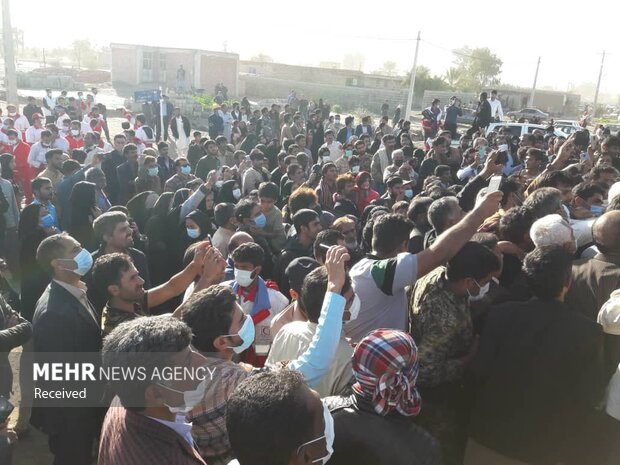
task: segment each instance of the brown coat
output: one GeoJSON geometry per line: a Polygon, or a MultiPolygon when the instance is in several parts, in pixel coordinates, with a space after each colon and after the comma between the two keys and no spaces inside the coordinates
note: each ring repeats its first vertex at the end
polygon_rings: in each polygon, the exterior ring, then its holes
{"type": "Polygon", "coordinates": [[[160,423],[139,413],[131,411],[119,406],[113,406],[108,411],[102,428],[98,462],[99,465],[207,465],[196,450],[182,437],[175,431],[160,423]]]}

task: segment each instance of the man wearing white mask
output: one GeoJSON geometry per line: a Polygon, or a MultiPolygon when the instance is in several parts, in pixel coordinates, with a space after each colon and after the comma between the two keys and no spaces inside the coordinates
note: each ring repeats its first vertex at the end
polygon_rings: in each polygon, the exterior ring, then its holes
{"type": "Polygon", "coordinates": [[[192,337],[191,329],[184,323],[168,314],[149,318],[137,318],[123,323],[107,337],[102,351],[104,368],[111,369],[126,365],[130,354],[139,356],[140,366],[146,374],[144,382],[116,380],[111,383],[111,389],[117,396],[107,414],[103,424],[98,457],[98,463],[102,465],[114,465],[122,463],[146,463],[158,465],[171,464],[171,457],[175,457],[174,463],[188,465],[205,465],[192,440],[192,425],[185,418],[185,414],[201,401],[211,380],[209,372],[202,369],[206,359],[191,347],[192,337]],[[187,376],[171,376],[166,379],[154,374],[165,370],[187,372],[187,376]],[[148,355],[156,353],[157,357],[148,355]]]}
{"type": "Polygon", "coordinates": [[[263,366],[272,341],[270,330],[270,325],[272,318],[281,312],[289,304],[288,300],[277,288],[272,282],[267,282],[260,276],[265,258],[265,252],[257,243],[247,243],[240,246],[232,252],[231,257],[235,267],[234,280],[228,283],[239,297],[239,303],[245,314],[250,315],[256,328],[256,337],[251,350],[244,359],[256,366],[263,366]]]}
{"type": "Polygon", "coordinates": [[[24,115],[18,113],[18,106],[11,104],[7,104],[7,113],[10,118],[13,119],[15,128],[16,129],[23,133],[30,127],[28,120],[24,115]]]}
{"type": "Polygon", "coordinates": [[[45,155],[48,151],[52,149],[53,135],[50,130],[45,129],[41,133],[41,137],[40,141],[32,145],[28,157],[28,164],[32,167],[40,171],[42,171],[47,163],[45,155]]]}
{"type": "MultiPolygon", "coordinates": [[[[299,309],[307,321],[295,321],[282,327],[275,337],[266,364],[272,365],[278,362],[296,359],[309,347],[317,327],[321,308],[327,288],[328,277],[326,267],[320,267],[308,273],[303,282],[300,299],[297,300],[299,309]]],[[[321,397],[341,394],[347,390],[352,383],[352,377],[351,358],[354,350],[341,333],[334,360],[328,372],[314,388],[321,397]]],[[[341,294],[346,300],[344,317],[345,323],[356,318],[359,312],[360,302],[351,285],[350,279],[347,275],[341,294]]]]}
{"type": "MultiPolygon", "coordinates": [[[[217,370],[221,382],[209,384],[203,402],[190,413],[188,420],[192,421],[194,439],[208,463],[227,463],[235,456],[244,464],[244,456],[239,455],[239,443],[233,443],[238,437],[236,428],[230,431],[231,437],[229,442],[226,417],[226,405],[236,387],[248,378],[259,379],[266,373],[280,372],[289,373],[300,372],[294,375],[305,381],[313,388],[327,372],[337,351],[339,335],[342,329],[342,320],[346,302],[342,295],[346,274],[344,265],[349,258],[344,247],[332,247],[327,254],[326,265],[328,272],[327,294],[324,299],[317,329],[308,350],[296,360],[260,369],[244,364],[236,364],[232,360],[235,355],[243,352],[251,346],[258,332],[252,323],[253,319],[242,310],[235,294],[228,286],[218,285],[195,294],[177,310],[183,321],[189,325],[194,335],[192,345],[208,358],[207,368],[217,370]]],[[[254,424],[251,428],[258,434],[262,434],[254,424]]],[[[318,409],[322,410],[317,396],[318,409]]]]}

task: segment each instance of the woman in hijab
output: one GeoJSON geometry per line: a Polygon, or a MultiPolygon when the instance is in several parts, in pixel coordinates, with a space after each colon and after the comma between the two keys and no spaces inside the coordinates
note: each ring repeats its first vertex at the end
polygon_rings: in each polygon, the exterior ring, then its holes
{"type": "Polygon", "coordinates": [[[371,188],[371,177],[370,173],[363,171],[358,174],[356,178],[356,202],[360,216],[364,211],[364,209],[374,201],[380,197],[379,193],[375,191],[371,188]]]}
{"type": "Polygon", "coordinates": [[[240,150],[244,151],[245,153],[249,153],[254,149],[258,142],[258,139],[256,135],[252,133],[248,133],[244,140],[243,141],[240,146],[240,150]]]}
{"type": "Polygon", "coordinates": [[[215,203],[215,194],[213,190],[209,190],[205,196],[204,202],[203,200],[198,207],[198,209],[207,215],[209,223],[209,228],[213,233],[217,230],[217,226],[215,223],[214,213],[215,203]]]}
{"type": "Polygon", "coordinates": [[[159,197],[157,193],[153,191],[146,191],[138,194],[128,201],[127,208],[131,217],[136,223],[140,231],[145,232],[146,224],[150,216],[152,208],[153,208],[159,197]]]}
{"type": "Polygon", "coordinates": [[[231,180],[224,182],[219,192],[219,198],[217,199],[217,203],[230,203],[237,204],[241,196],[241,192],[239,183],[235,180],[231,180]]]}
{"type": "Polygon", "coordinates": [[[46,207],[40,204],[29,204],[21,213],[18,229],[19,253],[21,280],[21,297],[22,309],[21,313],[28,321],[32,321],[37,301],[50,281],[48,274],[40,267],[36,259],[37,248],[45,238],[58,232],[54,225],[54,220],[49,213],[46,207]]]}
{"type": "MultiPolygon", "coordinates": [[[[14,175],[15,175],[16,165],[15,159],[13,155],[8,153],[0,154],[0,165],[1,171],[0,176],[4,179],[10,182],[13,186],[14,190],[21,192],[21,186],[15,182],[14,175]]],[[[18,209],[22,206],[18,201],[18,209]]],[[[16,193],[16,198],[19,198],[17,194],[16,193]]]]}
{"type": "Polygon", "coordinates": [[[443,464],[439,442],[413,421],[421,408],[421,398],[415,386],[419,368],[417,347],[409,333],[390,329],[377,329],[361,340],[355,349],[352,359],[352,365],[355,382],[352,395],[348,397],[339,396],[323,399],[333,417],[335,440],[330,465],[394,465],[443,464]]]}
{"type": "Polygon", "coordinates": [[[171,192],[165,192],[157,200],[152,210],[151,215],[146,224],[144,231],[148,239],[147,256],[151,277],[152,285],[155,286],[162,284],[170,278],[167,268],[167,264],[170,260],[169,254],[167,226],[167,216],[174,194],[171,192]]]}
{"type": "Polygon", "coordinates": [[[82,247],[91,252],[96,251],[99,245],[93,231],[93,222],[101,213],[96,204],[96,185],[93,183],[82,181],[74,185],[69,199],[72,211],[70,224],[67,232],[80,243],[82,247]]]}
{"type": "Polygon", "coordinates": [[[141,193],[147,191],[153,191],[160,195],[163,190],[161,180],[159,176],[159,167],[156,158],[150,155],[144,156],[143,163],[139,167],[137,176],[135,179],[136,192],[141,193]]]}

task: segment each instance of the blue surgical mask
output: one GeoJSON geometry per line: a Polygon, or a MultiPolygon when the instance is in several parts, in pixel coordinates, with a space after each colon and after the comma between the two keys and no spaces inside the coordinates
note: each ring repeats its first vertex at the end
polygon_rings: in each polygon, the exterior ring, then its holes
{"type": "Polygon", "coordinates": [[[254,341],[255,335],[255,330],[253,321],[250,316],[246,316],[245,320],[242,326],[237,334],[233,334],[225,335],[225,337],[239,336],[242,341],[241,345],[232,347],[230,347],[236,354],[240,354],[246,350],[251,346],[254,341]]]}
{"type": "Polygon", "coordinates": [[[70,271],[80,276],[85,276],[91,268],[93,263],[93,259],[90,253],[85,249],[81,249],[81,251],[72,259],[78,267],[74,269],[64,268],[68,271],[70,271]]]}
{"type": "Polygon", "coordinates": [[[191,174],[191,166],[189,165],[185,165],[181,167],[181,173],[186,175],[191,174]]]}
{"type": "Polygon", "coordinates": [[[262,213],[260,214],[254,218],[254,222],[256,226],[256,227],[261,229],[265,227],[266,225],[266,218],[264,214],[262,213]]]}
{"type": "Polygon", "coordinates": [[[596,217],[601,216],[604,212],[605,214],[605,207],[601,205],[592,205],[590,208],[591,213],[596,217]]]}
{"type": "Polygon", "coordinates": [[[147,169],[147,172],[149,176],[153,177],[157,176],[159,171],[158,167],[152,167],[147,169]]]}
{"type": "Polygon", "coordinates": [[[194,229],[186,228],[187,232],[187,235],[192,239],[197,239],[200,235],[200,229],[194,229]]]}
{"type": "Polygon", "coordinates": [[[406,198],[411,199],[413,196],[413,191],[412,189],[409,189],[405,190],[405,196],[406,198]]]}
{"type": "Polygon", "coordinates": [[[46,229],[52,227],[56,224],[55,223],[54,219],[51,214],[46,214],[41,220],[41,226],[46,229]]]}

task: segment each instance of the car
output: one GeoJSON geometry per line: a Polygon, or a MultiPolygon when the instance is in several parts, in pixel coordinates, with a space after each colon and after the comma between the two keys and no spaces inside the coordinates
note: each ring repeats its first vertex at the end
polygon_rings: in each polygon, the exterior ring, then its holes
{"type": "MultiPolygon", "coordinates": [[[[498,122],[494,123],[490,123],[486,131],[486,135],[493,131],[497,132],[503,127],[508,127],[512,133],[513,137],[520,137],[525,134],[532,133],[535,129],[539,129],[545,132],[547,126],[538,124],[522,123],[513,123],[498,122]]],[[[560,130],[555,127],[554,134],[556,137],[560,137],[567,138],[567,134],[560,130]]]]}
{"type": "Polygon", "coordinates": [[[558,129],[565,133],[565,134],[570,135],[582,128],[577,121],[571,120],[554,120],[553,123],[554,128],[558,129]]]}
{"type": "Polygon", "coordinates": [[[525,119],[532,123],[536,124],[549,119],[549,114],[535,108],[525,108],[518,111],[512,111],[505,114],[514,120],[518,120],[525,119]]]}

